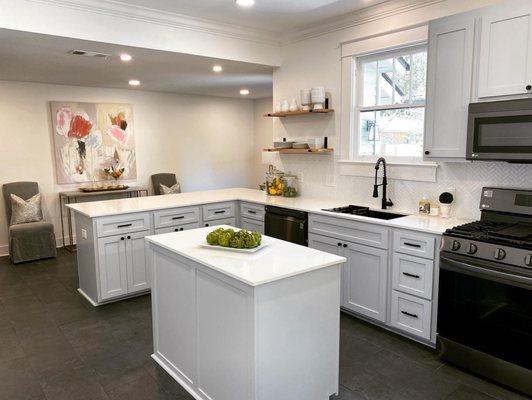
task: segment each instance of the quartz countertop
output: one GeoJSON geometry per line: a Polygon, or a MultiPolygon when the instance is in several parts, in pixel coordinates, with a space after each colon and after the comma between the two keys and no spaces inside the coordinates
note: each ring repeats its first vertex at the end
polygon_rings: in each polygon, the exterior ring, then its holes
{"type": "MultiPolygon", "coordinates": [[[[148,242],[185,257],[240,281],[251,286],[256,286],[345,262],[346,258],[313,249],[263,235],[263,242],[267,245],[254,253],[242,253],[225,250],[214,247],[206,248],[201,246],[208,233],[221,227],[217,226],[145,237],[148,242]]],[[[231,226],[220,226],[227,229],[231,226]]]]}
{"type": "MultiPolygon", "coordinates": [[[[419,215],[411,215],[391,220],[381,220],[373,218],[322,211],[326,209],[348,205],[346,201],[330,199],[316,199],[303,197],[289,198],[278,196],[268,196],[264,191],[242,188],[224,189],[183,193],[177,194],[108,200],[103,201],[68,204],[69,209],[91,218],[139,212],[144,212],[172,208],[239,200],[249,202],[288,208],[312,213],[332,216],[393,227],[401,228],[435,234],[442,234],[445,230],[454,226],[470,222],[472,220],[457,218],[447,218],[419,215]]],[[[400,212],[400,210],[393,209],[392,212],[400,212]]]]}

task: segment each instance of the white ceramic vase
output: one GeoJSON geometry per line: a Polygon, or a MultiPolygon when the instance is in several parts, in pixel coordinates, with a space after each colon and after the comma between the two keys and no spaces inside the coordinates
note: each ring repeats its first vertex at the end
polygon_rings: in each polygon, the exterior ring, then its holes
{"type": "Polygon", "coordinates": [[[299,108],[296,99],[292,99],[290,104],[289,111],[294,112],[299,110],[299,108]]]}
{"type": "Polygon", "coordinates": [[[310,109],[311,99],[311,90],[309,89],[301,89],[300,94],[301,106],[302,110],[307,111],[310,109]]]}

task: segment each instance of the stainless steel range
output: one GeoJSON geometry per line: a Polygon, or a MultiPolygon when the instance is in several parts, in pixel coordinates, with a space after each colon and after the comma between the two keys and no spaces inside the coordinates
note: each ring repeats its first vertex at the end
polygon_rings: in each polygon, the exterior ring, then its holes
{"type": "Polygon", "coordinates": [[[491,188],[483,188],[480,206],[482,211],[480,221],[455,227],[446,231],[443,236],[440,264],[438,311],[438,344],[441,358],[526,393],[532,396],[532,191],[491,188]]]}

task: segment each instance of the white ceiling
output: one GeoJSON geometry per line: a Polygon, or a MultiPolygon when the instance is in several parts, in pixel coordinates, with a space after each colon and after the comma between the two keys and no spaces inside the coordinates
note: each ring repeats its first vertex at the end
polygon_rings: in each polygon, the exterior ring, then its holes
{"type": "Polygon", "coordinates": [[[23,81],[95,87],[133,89],[128,84],[129,79],[139,79],[142,85],[132,90],[139,90],[232,97],[243,97],[239,94],[240,88],[247,88],[252,93],[246,98],[264,98],[272,95],[272,67],[262,65],[223,60],[184,54],[129,47],[32,33],[0,29],[0,80],[23,81]],[[112,55],[106,59],[81,57],[68,54],[73,49],[94,51],[112,55]],[[133,56],[133,60],[128,63],[121,62],[118,56],[122,53],[127,53],[133,56]],[[224,71],[219,74],[212,72],[212,66],[216,64],[223,65],[224,71]]]}
{"type": "MultiPolygon", "coordinates": [[[[308,27],[315,23],[336,17],[387,1],[388,0],[256,0],[256,4],[252,7],[247,8],[239,7],[235,4],[235,0],[120,0],[112,3],[116,5],[121,3],[153,9],[165,12],[176,13],[193,17],[201,18],[279,33],[287,33],[304,27],[308,27]]],[[[110,0],[98,0],[104,3],[110,0]]]]}

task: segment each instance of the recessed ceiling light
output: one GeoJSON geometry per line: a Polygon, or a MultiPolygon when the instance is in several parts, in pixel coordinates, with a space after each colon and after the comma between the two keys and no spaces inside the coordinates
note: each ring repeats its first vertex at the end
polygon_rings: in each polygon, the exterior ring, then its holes
{"type": "Polygon", "coordinates": [[[138,80],[132,79],[134,80],[129,80],[129,85],[134,86],[139,86],[141,82],[138,80]]]}
{"type": "Polygon", "coordinates": [[[242,7],[250,7],[254,5],[255,4],[255,0],[236,0],[236,4],[242,7]]]}
{"type": "Polygon", "coordinates": [[[124,54],[126,53],[120,55],[120,57],[121,61],[128,62],[132,60],[132,56],[128,54],[124,54]]]}
{"type": "Polygon", "coordinates": [[[247,89],[241,89],[240,92],[241,95],[245,96],[250,94],[250,91],[247,89]]]}
{"type": "Polygon", "coordinates": [[[223,67],[220,65],[217,65],[213,66],[212,70],[215,72],[221,72],[223,71],[223,67]]]}

